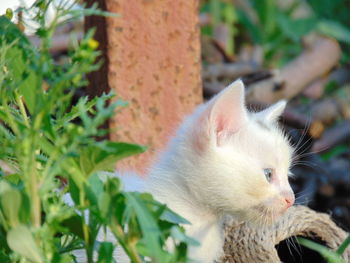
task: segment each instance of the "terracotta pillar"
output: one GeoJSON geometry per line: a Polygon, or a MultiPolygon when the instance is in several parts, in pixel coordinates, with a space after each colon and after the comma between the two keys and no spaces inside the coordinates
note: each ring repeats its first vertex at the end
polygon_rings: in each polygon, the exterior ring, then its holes
{"type": "Polygon", "coordinates": [[[106,0],[108,11],[120,14],[120,18],[107,18],[107,25],[109,69],[108,74],[109,86],[116,91],[119,96],[130,103],[121,113],[117,113],[110,124],[112,129],[115,129],[111,135],[112,140],[140,143],[150,147],[146,153],[119,163],[117,168],[145,171],[157,152],[162,149],[170,136],[171,136],[185,114],[191,112],[194,107],[202,101],[202,96],[200,72],[200,52],[198,14],[198,0],[106,0]]]}

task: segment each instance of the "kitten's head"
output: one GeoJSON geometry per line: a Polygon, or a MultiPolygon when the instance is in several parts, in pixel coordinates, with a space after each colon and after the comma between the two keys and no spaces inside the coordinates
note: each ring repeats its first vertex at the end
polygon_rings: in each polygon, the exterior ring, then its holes
{"type": "Polygon", "coordinates": [[[240,220],[258,223],[272,223],[294,203],[294,196],[288,181],[288,176],[292,158],[293,150],[284,134],[278,126],[277,120],[284,110],[286,102],[281,101],[258,113],[247,112],[244,101],[244,85],[239,79],[197,110],[184,126],[184,130],[180,134],[182,144],[180,152],[184,169],[184,179],[190,191],[201,204],[218,213],[230,213],[240,220]]]}

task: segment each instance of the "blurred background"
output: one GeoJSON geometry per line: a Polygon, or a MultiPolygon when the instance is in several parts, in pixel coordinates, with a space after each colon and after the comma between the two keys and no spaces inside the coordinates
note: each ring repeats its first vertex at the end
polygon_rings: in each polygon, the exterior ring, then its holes
{"type": "Polygon", "coordinates": [[[307,204],[317,210],[332,213],[339,223],[349,230],[350,224],[350,99],[350,1],[309,0],[305,1],[294,0],[284,1],[272,0],[226,1],[213,0],[201,2],[200,10],[203,89],[205,97],[209,97],[234,79],[241,76],[247,86],[247,99],[252,109],[258,109],[280,98],[279,91],[284,90],[282,97],[291,99],[281,122],[286,128],[298,150],[298,159],[293,169],[296,176],[292,181],[300,203],[307,204]]]}
{"type": "MultiPolygon", "coordinates": [[[[307,205],[315,210],[330,213],[339,225],[348,231],[350,230],[350,69],[350,0],[309,0],[305,1],[295,0],[282,1],[276,0],[244,0],[226,1],[212,0],[201,2],[200,13],[203,72],[203,89],[205,97],[209,97],[238,76],[243,75],[243,79],[248,88],[248,100],[253,109],[258,109],[277,100],[279,91],[283,91],[281,96],[290,100],[286,111],[281,121],[297,148],[297,159],[292,170],[296,176],[291,180],[297,199],[297,203],[307,205]]],[[[292,257],[288,254],[286,244],[281,244],[279,249],[282,262],[323,262],[318,256],[304,250],[300,254],[309,254],[301,256],[294,250],[292,257]]]]}

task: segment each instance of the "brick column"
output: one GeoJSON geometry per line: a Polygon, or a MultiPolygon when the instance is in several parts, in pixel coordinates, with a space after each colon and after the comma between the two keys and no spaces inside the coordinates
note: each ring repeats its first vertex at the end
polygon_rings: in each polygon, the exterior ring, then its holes
{"type": "Polygon", "coordinates": [[[202,101],[202,96],[200,72],[200,51],[198,15],[198,0],[106,0],[107,11],[119,13],[119,18],[107,18],[107,34],[108,38],[107,53],[109,62],[108,71],[108,79],[109,87],[115,90],[119,97],[129,102],[129,106],[116,115],[109,124],[113,131],[110,135],[113,140],[131,142],[147,145],[149,149],[146,153],[119,163],[117,168],[144,172],[154,158],[156,153],[161,150],[185,115],[192,111],[194,107],[202,101]]]}

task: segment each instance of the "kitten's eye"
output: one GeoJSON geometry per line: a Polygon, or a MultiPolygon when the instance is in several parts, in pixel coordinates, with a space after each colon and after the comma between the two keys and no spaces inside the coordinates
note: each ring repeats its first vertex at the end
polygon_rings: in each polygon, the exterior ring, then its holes
{"type": "Polygon", "coordinates": [[[264,170],[264,174],[268,182],[271,182],[273,174],[273,169],[269,168],[265,168],[264,170]]]}

